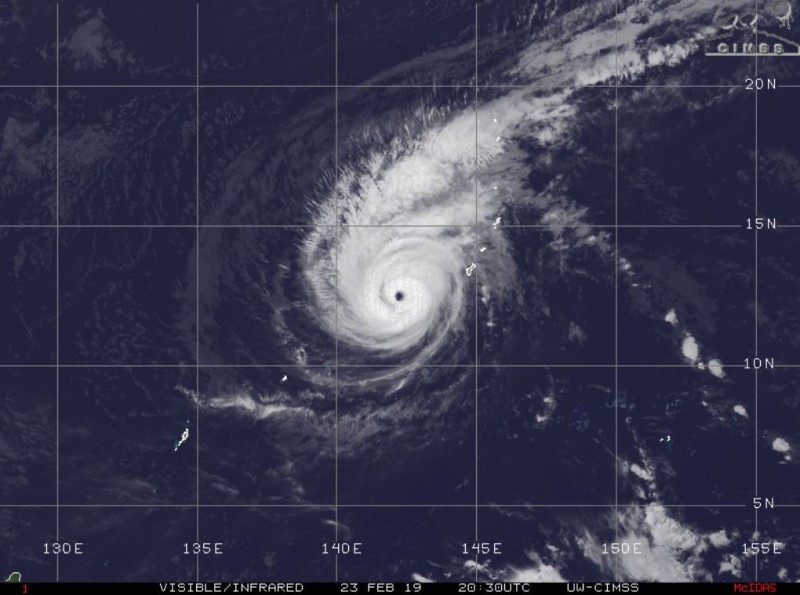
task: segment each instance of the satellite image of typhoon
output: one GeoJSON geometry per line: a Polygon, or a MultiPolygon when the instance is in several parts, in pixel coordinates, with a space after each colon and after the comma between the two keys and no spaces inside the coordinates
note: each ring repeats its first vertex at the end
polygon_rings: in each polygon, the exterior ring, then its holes
{"type": "Polygon", "coordinates": [[[64,1],[60,5],[13,0],[0,8],[0,272],[0,469],[0,573],[20,572],[24,580],[575,581],[794,581],[800,579],[800,430],[800,319],[795,311],[800,283],[800,29],[797,0],[403,0],[64,1]],[[41,552],[42,542],[81,543],[82,554],[55,559],[41,552]],[[195,543],[223,552],[192,556],[195,543]]]}

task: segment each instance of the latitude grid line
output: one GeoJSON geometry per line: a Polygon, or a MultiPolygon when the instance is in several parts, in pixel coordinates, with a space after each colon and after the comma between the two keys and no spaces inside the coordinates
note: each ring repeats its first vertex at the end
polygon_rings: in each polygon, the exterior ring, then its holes
{"type": "MultiPolygon", "coordinates": [[[[689,364],[618,364],[607,364],[455,364],[422,364],[414,366],[409,366],[398,364],[341,364],[339,368],[353,368],[404,369],[408,368],[421,369],[451,368],[455,369],[472,368],[500,369],[511,368],[569,368],[579,369],[612,368],[680,368],[698,370],[698,368],[689,364]]],[[[198,367],[202,369],[227,368],[236,369],[240,368],[267,369],[306,369],[333,368],[334,364],[315,364],[311,365],[289,364],[202,364],[198,366],[194,364],[59,364],[1,364],[0,369],[49,368],[85,369],[106,368],[120,368],[124,369],[151,368],[181,369],[198,367]]],[[[722,369],[749,369],[742,365],[722,365],[722,369]]],[[[775,363],[775,368],[795,368],[800,366],[796,365],[783,365],[775,363]]]]}
{"type": "MultiPolygon", "coordinates": [[[[59,256],[59,249],[60,243],[58,239],[61,227],[112,227],[110,226],[77,226],[60,225],[58,216],[60,204],[59,195],[59,128],[60,113],[59,106],[60,91],[61,87],[71,87],[68,85],[60,85],[59,58],[59,4],[57,1],[56,6],[57,21],[56,26],[57,35],[56,46],[56,116],[56,208],[57,217],[55,225],[40,226],[30,226],[33,227],[51,227],[56,229],[56,277],[56,291],[58,297],[60,276],[58,272],[60,259],[59,256]]],[[[59,388],[60,367],[104,367],[102,366],[79,366],[61,365],[59,356],[60,352],[59,333],[59,324],[57,322],[56,327],[56,333],[57,337],[56,346],[56,365],[30,366],[10,365],[1,367],[54,367],[57,369],[56,392],[56,401],[57,419],[58,421],[59,388]]],[[[680,508],[686,508],[694,506],[699,507],[724,508],[725,507],[744,507],[748,505],[725,505],[715,504],[703,505],[663,504],[656,502],[644,504],[620,504],[616,502],[613,507],[624,506],[658,506],[680,508]]],[[[758,102],[758,94],[756,91],[755,96],[755,108],[756,120],[755,125],[756,129],[755,166],[755,209],[756,217],[758,213],[758,102]]],[[[756,355],[758,352],[758,285],[757,281],[758,273],[758,250],[757,245],[758,241],[756,233],[755,244],[755,274],[756,278],[755,289],[755,321],[756,355]]],[[[77,505],[61,504],[59,496],[59,482],[57,479],[56,483],[56,506],[55,504],[57,522],[56,531],[57,539],[59,535],[60,525],[58,512],[60,508],[83,507],[101,507],[102,505],[95,504],[85,505],[77,505]]],[[[538,505],[534,504],[512,505],[479,505],[476,500],[475,506],[500,508],[513,507],[535,508],[542,507],[552,507],[565,508],[580,507],[583,505],[538,505]]],[[[201,505],[199,502],[199,464],[197,468],[198,478],[198,482],[197,503],[193,506],[198,508],[198,515],[200,507],[251,507],[268,506],[266,505],[249,504],[239,505],[201,505]]],[[[198,218],[198,222],[195,226],[187,225],[186,227],[195,227],[198,231],[198,235],[200,227],[208,227],[199,224],[199,159],[196,165],[198,169],[197,194],[196,199],[198,203],[198,210],[196,214],[198,218]]],[[[756,452],[755,484],[756,494],[758,493],[758,432],[756,431],[756,452]]],[[[56,446],[57,478],[60,476],[58,467],[59,453],[59,442],[58,438],[59,424],[57,421],[56,425],[56,446]]],[[[755,369],[755,394],[756,398],[755,417],[756,430],[757,426],[758,377],[758,371],[755,369]]],[[[200,366],[199,361],[199,349],[196,355],[197,360],[194,366],[198,372],[201,367],[242,367],[237,365],[204,366],[200,366]]],[[[147,508],[174,507],[193,507],[190,505],[168,505],[149,504],[141,506],[147,508]]],[[[198,63],[197,68],[198,82],[194,87],[197,91],[197,105],[199,106],[199,89],[207,87],[199,84],[199,48],[198,50],[198,63]]],[[[444,507],[448,505],[409,505],[385,505],[388,507],[444,507]]],[[[636,366],[639,367],[688,367],[685,365],[654,365],[652,366],[636,366]]],[[[370,507],[370,505],[341,505],[337,504],[336,506],[358,508],[363,508],[370,507]]],[[[181,364],[180,365],[160,366],[156,365],[147,367],[193,367],[189,365],[181,364]]],[[[776,364],[776,367],[798,367],[800,364],[776,364]]],[[[308,507],[317,508],[324,507],[327,505],[303,504],[302,507],[308,507]]],[[[534,366],[519,366],[522,367],[559,367],[558,365],[536,365],[534,366]]],[[[57,581],[59,576],[59,557],[56,555],[56,563],[57,581]]],[[[117,365],[112,365],[107,367],[138,367],[135,365],[128,365],[121,364],[117,365]]],[[[795,507],[800,505],[782,504],[776,504],[776,507],[795,507]]],[[[476,361],[475,368],[484,367],[511,367],[502,365],[486,366],[479,366],[476,361]]],[[[289,367],[275,364],[276,365],[254,366],[257,367],[289,367]]],[[[609,505],[587,505],[590,507],[607,508],[609,505]]],[[[758,554],[756,554],[756,581],[758,574],[758,554]]],[[[199,461],[199,441],[196,437],[197,455],[199,461]]],[[[756,76],[758,72],[758,55],[755,59],[756,76]]],[[[199,259],[198,262],[198,269],[196,272],[198,279],[198,296],[199,294],[199,259]]],[[[575,365],[566,365],[561,367],[572,367],[579,368],[587,366],[575,365]]],[[[30,505],[34,508],[41,507],[53,507],[50,505],[30,505]]],[[[172,227],[170,226],[147,225],[141,227],[172,227]]],[[[715,226],[737,228],[742,227],[737,225],[715,226]]],[[[800,87],[800,85],[780,85],[780,87],[800,87]]],[[[627,367],[624,365],[619,365],[615,363],[614,367],[617,372],[619,367],[627,367]]],[[[421,367],[460,367],[458,366],[418,366],[421,367]]],[[[57,321],[60,309],[60,304],[57,300],[57,321]]],[[[647,226],[622,226],[616,225],[613,227],[649,227],[647,226]]],[[[276,225],[268,227],[294,227],[285,225],[276,225]]],[[[199,47],[199,13],[198,16],[198,38],[197,42],[199,47]]],[[[623,87],[626,85],[615,85],[615,94],[619,87],[623,87]]],[[[199,123],[199,109],[196,109],[196,117],[199,123]]],[[[800,225],[784,225],[783,227],[800,227],[800,225]]],[[[108,507],[128,507],[125,505],[112,505],[108,507]]],[[[0,225],[0,227],[27,227],[25,226],[8,226],[0,225]]],[[[0,507],[15,507],[15,505],[0,505],[0,507]]],[[[199,324],[197,331],[198,336],[197,340],[199,348],[199,324]]],[[[288,505],[273,505],[277,508],[282,507],[286,507],[288,505]]],[[[756,508],[756,530],[757,528],[758,513],[756,508]]],[[[725,366],[723,367],[738,368],[744,366],[725,366]]],[[[196,148],[199,156],[199,140],[196,148]]],[[[197,573],[199,578],[199,556],[198,559],[198,568],[197,573]]],[[[714,226],[701,226],[691,226],[694,227],[716,227],[714,226]]],[[[476,44],[477,42],[477,21],[476,23],[476,44]]],[[[615,112],[618,112],[618,103],[615,107],[615,112]]],[[[605,227],[598,225],[591,225],[591,227],[605,227]]],[[[199,383],[196,387],[199,397],[199,383]]],[[[476,83],[475,87],[477,92],[478,86],[476,77],[476,83]]],[[[338,225],[334,227],[348,227],[344,225],[338,225]]],[[[738,85],[731,85],[730,87],[738,88],[738,85]]],[[[197,405],[197,410],[199,413],[199,399],[197,405]]],[[[40,85],[31,85],[31,87],[40,87],[40,85]]],[[[199,125],[196,131],[199,137],[199,125]]],[[[338,363],[335,367],[338,375],[338,363]]],[[[537,227],[535,226],[517,226],[520,227],[537,227]]],[[[476,5],[476,22],[477,20],[477,3],[476,5]]],[[[695,86],[678,86],[681,87],[697,87],[695,86]]],[[[337,51],[338,49],[338,34],[337,36],[337,51]]],[[[325,227],[323,226],[308,226],[311,227],[325,227]]],[[[682,227],[680,226],[665,226],[668,227],[682,227]]],[[[476,237],[477,235],[477,221],[476,223],[476,237]]],[[[650,87],[654,85],[646,85],[645,87],[650,87]]],[[[715,87],[728,87],[719,85],[715,87]]],[[[393,366],[380,366],[389,368],[393,366]]],[[[502,227],[514,227],[512,226],[499,226],[502,227]]],[[[345,366],[348,367],[360,367],[358,366],[345,366]]],[[[618,193],[615,197],[618,201],[618,193]]],[[[198,521],[198,533],[199,531],[199,519],[198,521]]],[[[501,85],[498,87],[509,87],[501,85]]],[[[338,98],[337,100],[337,111],[338,109],[338,98]]],[[[531,87],[529,84],[524,87],[531,87]]],[[[232,227],[242,227],[240,226],[229,226],[232,227]]],[[[198,237],[198,247],[199,245],[199,235],[198,237]]],[[[619,288],[617,283],[617,293],[619,288]]],[[[199,12],[199,3],[197,6],[199,12]]],[[[299,85],[290,85],[296,87],[299,85]]],[[[336,88],[338,93],[338,84],[336,88]]]]}
{"type": "MultiPolygon", "coordinates": [[[[356,85],[328,85],[324,84],[310,85],[306,84],[260,85],[216,85],[212,84],[198,85],[201,89],[225,88],[248,89],[297,88],[312,89],[319,88],[336,89],[340,88],[387,89],[399,88],[422,89],[470,89],[476,86],[480,89],[568,89],[601,88],[609,89],[622,88],[717,88],[740,89],[741,85],[730,84],[720,85],[637,85],[632,84],[612,85],[593,84],[589,85],[513,85],[493,84],[475,85],[466,83],[459,85],[429,84],[401,85],[360,84],[356,85]]],[[[8,88],[12,89],[19,88],[98,88],[102,89],[125,88],[160,89],[196,89],[197,85],[149,85],[145,84],[137,85],[128,84],[108,85],[66,84],[61,85],[43,84],[36,85],[28,84],[0,84],[0,89],[8,88]]],[[[781,87],[800,87],[800,85],[787,85],[781,85],[781,87]]]]}
{"type": "MultiPolygon", "coordinates": [[[[285,229],[352,228],[441,228],[445,229],[462,228],[473,228],[473,225],[465,224],[448,225],[438,224],[420,224],[416,225],[396,224],[344,224],[340,225],[330,224],[310,225],[292,224],[175,224],[63,224],[58,226],[61,230],[67,228],[79,229],[135,229],[142,228],[193,229],[197,228],[226,229],[273,228],[285,229]]],[[[584,229],[588,227],[599,229],[611,229],[624,228],[639,229],[662,228],[716,228],[741,229],[742,225],[730,224],[693,225],[687,224],[664,225],[630,224],[613,225],[609,224],[595,224],[591,222],[580,224],[537,224],[497,225],[497,229],[533,228],[547,230],[555,228],[570,229],[584,229]]],[[[27,228],[48,229],[57,227],[56,224],[0,224],[0,229],[9,228],[27,228]]],[[[800,225],[778,225],[779,228],[794,227],[800,227],[800,225]]]]}
{"type": "MultiPolygon", "coordinates": [[[[171,508],[182,509],[194,509],[199,505],[187,503],[108,503],[44,504],[0,504],[0,509],[72,508],[77,509],[96,508],[119,509],[167,509],[171,508]]],[[[199,508],[264,508],[287,509],[305,508],[314,509],[336,509],[337,503],[326,503],[200,503],[199,508]]],[[[477,508],[496,509],[528,509],[575,508],[616,509],[615,503],[593,504],[501,503],[491,504],[478,504],[477,508]]],[[[360,509],[365,508],[442,508],[473,509],[476,505],[472,503],[459,504],[445,503],[361,503],[343,504],[339,503],[338,508],[360,509]]],[[[619,508],[709,508],[713,509],[746,508],[748,504],[721,504],[717,503],[701,504],[668,504],[656,502],[644,502],[640,503],[619,503],[619,508]]],[[[776,504],[775,507],[798,508],[800,504],[776,504]]]]}

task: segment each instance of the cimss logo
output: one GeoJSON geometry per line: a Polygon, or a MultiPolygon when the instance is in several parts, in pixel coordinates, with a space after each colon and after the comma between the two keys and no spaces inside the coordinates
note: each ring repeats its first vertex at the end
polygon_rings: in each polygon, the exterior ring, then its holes
{"type": "Polygon", "coordinates": [[[800,43],[789,38],[794,21],[792,0],[767,0],[766,5],[738,11],[730,7],[728,2],[724,2],[714,14],[713,24],[717,30],[715,34],[705,38],[705,54],[709,56],[724,57],[763,56],[800,57],[800,43]]]}

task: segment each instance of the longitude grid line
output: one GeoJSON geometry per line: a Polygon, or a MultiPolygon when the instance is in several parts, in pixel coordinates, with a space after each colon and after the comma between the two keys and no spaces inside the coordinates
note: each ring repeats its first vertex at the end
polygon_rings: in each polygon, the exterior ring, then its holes
{"type": "MultiPolygon", "coordinates": [[[[758,158],[758,90],[754,89],[754,96],[754,219],[758,217],[758,158]]],[[[758,497],[758,446],[759,442],[758,435],[758,370],[754,369],[754,496],[758,497]]],[[[758,358],[758,232],[754,230],[754,347],[755,351],[754,356],[758,358]]],[[[758,582],[760,560],[758,551],[756,551],[754,562],[754,581],[758,582]]],[[[754,506],[754,536],[758,529],[758,508],[754,506]]],[[[754,58],[755,79],[758,79],[758,52],[756,51],[754,58]]],[[[754,0],[755,8],[755,22],[757,23],[759,16],[759,0],[754,0]]],[[[754,30],[756,48],[758,48],[758,29],[756,24],[754,30]]]]}
{"type": "MultiPolygon", "coordinates": [[[[474,411],[475,420],[474,425],[475,501],[475,533],[474,538],[477,543],[479,540],[479,474],[478,451],[478,422],[479,408],[478,385],[478,365],[479,360],[478,341],[479,302],[478,287],[478,277],[480,273],[480,268],[478,268],[474,279],[475,355],[475,362],[474,374],[475,378],[474,411]]],[[[479,34],[478,23],[478,2],[475,3],[474,36],[475,47],[474,52],[475,63],[474,82],[475,135],[475,219],[474,224],[475,242],[473,256],[476,260],[476,264],[480,264],[478,247],[479,243],[479,192],[478,171],[479,143],[478,128],[479,124],[478,101],[479,92],[478,85],[478,38],[479,34]]],[[[475,555],[475,581],[478,582],[479,565],[479,556],[480,548],[475,555]]]]}
{"type": "MultiPolygon", "coordinates": [[[[619,452],[618,448],[619,428],[619,233],[617,227],[614,234],[615,242],[614,260],[615,282],[614,338],[615,342],[614,366],[615,404],[614,411],[615,415],[614,424],[614,491],[615,505],[614,509],[615,523],[615,542],[619,542],[619,452]]],[[[615,226],[619,226],[619,145],[618,141],[619,133],[619,41],[618,37],[619,17],[619,0],[614,0],[615,12],[614,22],[615,50],[614,120],[614,139],[615,147],[614,151],[615,165],[614,181],[615,185],[614,193],[615,199],[615,226]]],[[[614,557],[614,573],[615,581],[619,582],[618,559],[614,557]]]]}
{"type": "MultiPolygon", "coordinates": [[[[56,261],[56,395],[56,507],[56,542],[60,541],[60,405],[60,268],[60,193],[59,189],[60,141],[60,52],[59,48],[60,36],[60,1],[56,1],[56,45],[55,50],[56,72],[56,133],[55,170],[55,189],[56,207],[55,211],[56,225],[55,257],[56,261]]],[[[56,556],[56,582],[60,582],[60,556],[56,556]]]]}
{"type": "MultiPolygon", "coordinates": [[[[196,284],[195,304],[196,314],[195,390],[196,400],[195,424],[196,476],[196,541],[200,543],[200,463],[199,451],[200,391],[200,175],[199,171],[200,147],[200,119],[199,115],[200,101],[200,49],[199,45],[200,27],[200,2],[196,1],[196,43],[195,104],[196,128],[195,132],[196,154],[195,175],[196,207],[196,244],[195,248],[196,256],[195,270],[196,284]]],[[[196,557],[196,580],[200,582],[200,556],[199,553],[196,557]]]]}
{"type": "MultiPolygon", "coordinates": [[[[335,36],[334,59],[334,114],[335,124],[334,128],[335,160],[335,190],[333,194],[335,219],[334,236],[334,270],[335,292],[338,297],[339,292],[338,275],[339,233],[340,229],[339,204],[339,143],[338,118],[339,96],[339,20],[338,1],[334,6],[334,32],[335,36]]],[[[339,357],[339,321],[338,317],[339,303],[337,298],[334,310],[335,316],[334,368],[335,408],[334,441],[335,450],[334,455],[335,539],[338,543],[339,529],[339,386],[338,379],[339,357]]],[[[339,579],[339,553],[335,556],[334,579],[337,583],[339,579]]]]}

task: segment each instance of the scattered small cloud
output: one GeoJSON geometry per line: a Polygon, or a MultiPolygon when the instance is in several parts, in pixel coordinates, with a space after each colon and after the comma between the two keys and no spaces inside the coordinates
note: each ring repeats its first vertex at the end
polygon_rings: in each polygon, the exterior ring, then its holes
{"type": "Polygon", "coordinates": [[[724,378],[725,374],[723,368],[722,362],[717,359],[711,359],[707,364],[707,368],[711,374],[719,378],[724,378]]]}
{"type": "Polygon", "coordinates": [[[683,355],[690,363],[694,364],[698,362],[699,354],[699,347],[694,337],[690,334],[686,333],[682,342],[681,351],[683,355]]]}
{"type": "Polygon", "coordinates": [[[772,447],[776,452],[782,453],[786,453],[790,451],[790,446],[788,442],[784,438],[778,437],[773,440],[772,447]]]}

